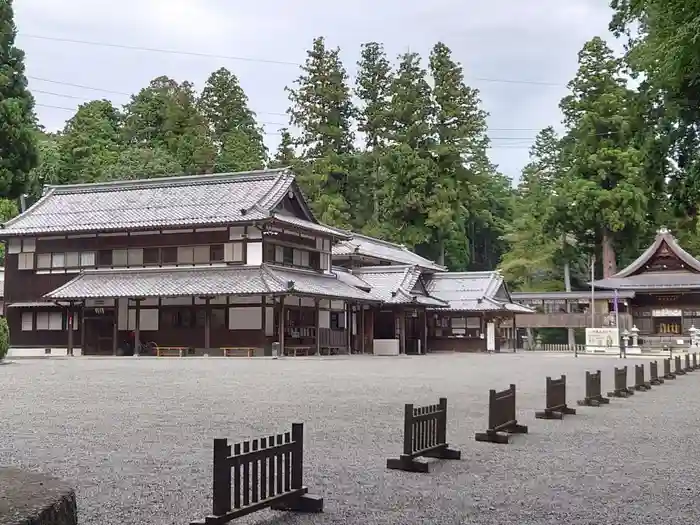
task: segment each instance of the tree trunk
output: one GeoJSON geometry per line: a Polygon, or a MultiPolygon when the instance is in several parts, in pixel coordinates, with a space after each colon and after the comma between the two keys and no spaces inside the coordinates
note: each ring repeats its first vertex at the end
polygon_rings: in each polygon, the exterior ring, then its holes
{"type": "Polygon", "coordinates": [[[445,262],[445,246],[444,239],[440,238],[439,241],[439,245],[438,250],[439,250],[437,263],[444,266],[445,262]]]}
{"type": "MultiPolygon", "coordinates": [[[[571,292],[571,288],[570,265],[568,261],[564,264],[564,272],[565,288],[566,292],[571,292]]],[[[575,333],[573,328],[567,328],[567,340],[569,348],[573,348],[575,344],[575,333]]],[[[567,313],[571,313],[571,304],[570,300],[566,300],[566,309],[567,313]]]]}
{"type": "Polygon", "coordinates": [[[602,246],[603,278],[607,278],[617,273],[616,264],[616,255],[614,249],[612,236],[609,230],[605,229],[604,228],[602,236],[602,246]]]}

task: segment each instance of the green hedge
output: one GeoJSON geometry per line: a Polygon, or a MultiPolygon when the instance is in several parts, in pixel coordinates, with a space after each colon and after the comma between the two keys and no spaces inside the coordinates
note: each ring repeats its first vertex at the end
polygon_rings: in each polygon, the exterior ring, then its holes
{"type": "Polygon", "coordinates": [[[9,329],[6,318],[0,316],[0,360],[2,360],[6,355],[9,349],[10,341],[9,333],[9,329]]]}

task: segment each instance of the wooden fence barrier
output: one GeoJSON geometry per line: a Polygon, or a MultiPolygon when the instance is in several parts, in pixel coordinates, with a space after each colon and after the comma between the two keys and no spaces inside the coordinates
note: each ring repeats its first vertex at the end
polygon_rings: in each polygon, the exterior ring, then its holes
{"type": "Polygon", "coordinates": [[[649,380],[650,385],[659,385],[665,382],[663,379],[659,378],[658,373],[658,361],[654,361],[650,363],[650,382],[649,380]]]}
{"type": "Polygon", "coordinates": [[[700,367],[698,364],[697,357],[697,353],[693,353],[692,356],[692,366],[694,370],[698,370],[700,367]]]}
{"type": "Polygon", "coordinates": [[[663,358],[664,372],[664,379],[676,379],[676,375],[671,371],[671,358],[665,358],[664,360],[663,358]]]}
{"type": "Polygon", "coordinates": [[[429,463],[417,461],[418,457],[426,457],[455,460],[461,459],[461,452],[449,448],[446,439],[447,411],[447,398],[440,398],[438,405],[430,405],[416,408],[413,404],[405,404],[403,453],[398,458],[387,459],[387,468],[412,472],[429,472],[429,463]]]}
{"type": "Polygon", "coordinates": [[[505,444],[509,443],[509,434],[514,433],[528,433],[528,426],[518,424],[516,416],[516,387],[512,383],[508,389],[498,392],[495,390],[491,389],[489,395],[489,406],[488,427],[485,432],[475,434],[475,441],[505,444]]]}
{"type": "Polygon", "coordinates": [[[686,354],[684,358],[685,364],[684,369],[683,369],[686,373],[694,371],[694,369],[691,365],[690,354],[686,354]]]}
{"type": "Polygon", "coordinates": [[[566,376],[562,375],[559,379],[552,380],[551,377],[546,377],[546,406],[544,410],[536,412],[535,417],[538,419],[562,419],[564,415],[572,415],[576,414],[576,410],[567,406],[566,399],[566,376]]]}
{"type": "Polygon", "coordinates": [[[594,374],[586,370],[585,395],[584,399],[577,402],[579,406],[590,406],[597,407],[603,404],[609,404],[610,400],[602,396],[601,370],[597,370],[594,374]]]}
{"type": "Polygon", "coordinates": [[[243,442],[233,445],[233,456],[227,439],[215,439],[213,453],[213,513],[202,520],[191,522],[191,525],[220,525],[265,508],[304,512],[323,512],[323,498],[307,494],[308,490],[303,484],[303,423],[292,424],[292,431],[277,435],[243,442]]]}
{"type": "Polygon", "coordinates": [[[635,379],[634,390],[641,391],[646,391],[651,389],[651,383],[645,380],[644,368],[644,364],[635,365],[635,379]]]}
{"type": "Polygon", "coordinates": [[[628,397],[634,394],[634,391],[627,386],[627,366],[623,366],[625,367],[619,368],[615,367],[614,372],[614,387],[613,391],[609,392],[608,395],[610,397],[628,397]]]}
{"type": "Polygon", "coordinates": [[[680,355],[674,358],[675,362],[675,368],[674,372],[676,376],[681,375],[686,375],[686,373],[683,369],[683,368],[680,355]]]}

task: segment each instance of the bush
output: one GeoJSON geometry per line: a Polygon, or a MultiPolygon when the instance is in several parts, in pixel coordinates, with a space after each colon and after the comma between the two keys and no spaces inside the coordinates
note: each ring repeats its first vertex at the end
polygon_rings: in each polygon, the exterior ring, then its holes
{"type": "Polygon", "coordinates": [[[10,343],[10,337],[8,324],[6,318],[0,316],[0,361],[5,357],[8,352],[10,343]]]}

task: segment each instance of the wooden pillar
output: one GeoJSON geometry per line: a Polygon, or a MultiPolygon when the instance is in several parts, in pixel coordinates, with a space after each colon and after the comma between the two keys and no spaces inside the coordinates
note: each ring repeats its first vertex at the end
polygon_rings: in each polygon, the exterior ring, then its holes
{"type": "Polygon", "coordinates": [[[115,306],[113,310],[113,331],[112,348],[113,354],[115,357],[118,353],[118,333],[119,335],[118,326],[118,310],[117,301],[115,298],[115,306]]]}
{"type": "Polygon", "coordinates": [[[365,353],[365,309],[363,304],[360,304],[359,307],[358,330],[358,334],[360,338],[360,353],[363,354],[365,353]]]}
{"type": "Polygon", "coordinates": [[[427,338],[428,332],[428,312],[424,309],[422,313],[423,322],[422,323],[422,336],[421,349],[421,353],[425,355],[428,351],[427,343],[428,337],[427,338]]]}
{"type": "Polygon", "coordinates": [[[70,356],[74,355],[73,354],[73,305],[74,304],[70,303],[67,308],[67,354],[70,356]]]}
{"type": "Polygon", "coordinates": [[[267,297],[262,295],[261,302],[261,321],[262,319],[261,327],[262,325],[261,332],[261,340],[263,351],[263,355],[267,355],[265,354],[267,347],[267,343],[266,326],[267,322],[266,320],[267,312],[266,305],[267,297]]]}
{"type": "Polygon", "coordinates": [[[204,330],[204,349],[208,351],[211,346],[210,335],[211,337],[211,298],[206,296],[205,301],[205,307],[204,330]]]}
{"type": "Polygon", "coordinates": [[[399,354],[406,354],[406,335],[405,316],[405,312],[402,308],[398,313],[399,331],[399,354]]]}
{"type": "MultiPolygon", "coordinates": [[[[140,315],[141,299],[136,297],[135,302],[135,308],[134,343],[134,355],[138,357],[140,350],[140,315]]],[[[127,305],[127,312],[128,310],[128,303],[127,305]]]]}
{"type": "Polygon", "coordinates": [[[280,345],[280,356],[284,356],[285,346],[284,342],[285,338],[285,306],[284,302],[285,296],[281,296],[279,305],[278,310],[278,337],[280,345]]]}
{"type": "Polygon", "coordinates": [[[320,356],[320,300],[317,298],[314,299],[315,315],[315,342],[316,354],[320,356]]]}
{"type": "Polygon", "coordinates": [[[80,321],[79,319],[80,327],[80,336],[81,354],[85,356],[85,307],[83,302],[80,308],[80,321]]]}
{"type": "Polygon", "coordinates": [[[351,355],[351,346],[352,342],[351,333],[352,326],[351,309],[350,303],[346,300],[345,305],[346,329],[346,343],[347,353],[351,355]]]}

